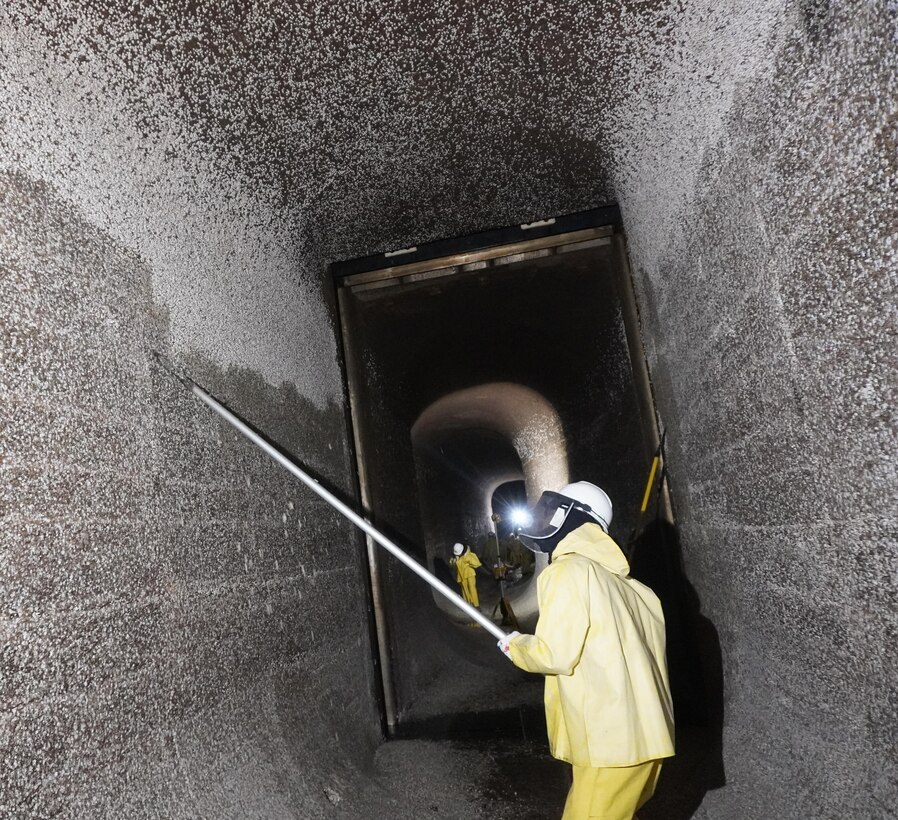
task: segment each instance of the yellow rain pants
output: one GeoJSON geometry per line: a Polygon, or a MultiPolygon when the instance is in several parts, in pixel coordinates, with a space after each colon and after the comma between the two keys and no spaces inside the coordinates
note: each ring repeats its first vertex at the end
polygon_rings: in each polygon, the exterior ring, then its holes
{"type": "Polygon", "coordinates": [[[610,767],[598,768],[573,766],[573,782],[566,801],[562,820],[632,820],[636,811],[653,795],[661,769],[661,762],[657,760],[629,767],[610,767]]]}

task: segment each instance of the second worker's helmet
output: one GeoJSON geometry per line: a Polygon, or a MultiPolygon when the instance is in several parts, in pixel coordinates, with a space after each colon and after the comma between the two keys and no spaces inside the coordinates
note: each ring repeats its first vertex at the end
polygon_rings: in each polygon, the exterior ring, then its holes
{"type": "Polygon", "coordinates": [[[607,533],[612,517],[612,503],[607,494],[600,488],[588,482],[582,481],[566,485],[557,492],[549,491],[544,492],[532,511],[532,524],[518,532],[518,537],[525,546],[536,552],[551,553],[564,537],[586,523],[596,523],[607,533]]]}

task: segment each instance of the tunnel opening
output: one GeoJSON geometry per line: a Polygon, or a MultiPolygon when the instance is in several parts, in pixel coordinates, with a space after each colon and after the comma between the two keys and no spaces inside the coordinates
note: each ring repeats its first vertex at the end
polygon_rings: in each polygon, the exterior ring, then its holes
{"type": "Polygon", "coordinates": [[[525,481],[521,479],[505,482],[494,489],[490,501],[496,535],[501,539],[505,538],[513,534],[515,528],[527,522],[527,518],[520,516],[521,511],[526,511],[528,504],[525,481]]]}
{"type": "MultiPolygon", "coordinates": [[[[450,545],[461,540],[471,545],[488,571],[494,572],[498,581],[502,563],[502,545],[495,543],[495,525],[491,503],[496,487],[518,478],[535,499],[544,488],[563,486],[569,479],[569,462],[564,430],[557,410],[541,393],[519,384],[498,381],[447,393],[429,405],[412,424],[411,434],[424,543],[429,561],[449,579],[450,545]]],[[[524,562],[528,571],[524,583],[511,585],[480,580],[477,588],[487,607],[494,609],[499,597],[503,597],[504,612],[513,605],[517,620],[532,625],[536,617],[536,598],[530,571],[535,565],[537,572],[546,565],[544,557],[524,562]],[[508,592],[500,596],[499,587],[508,592]]],[[[436,604],[451,617],[458,617],[457,610],[437,595],[436,604]]]]}
{"type": "MultiPolygon", "coordinates": [[[[497,583],[490,573],[510,536],[509,509],[582,477],[603,485],[616,500],[614,534],[623,542],[636,525],[642,487],[653,445],[654,419],[633,364],[642,351],[630,352],[636,338],[627,310],[630,283],[619,217],[613,207],[561,218],[535,229],[524,227],[333,265],[361,493],[368,514],[447,583],[455,581],[449,562],[454,541],[467,542],[480,556],[485,572],[477,579],[483,609],[500,618],[497,583]]],[[[377,614],[386,686],[395,711],[386,721],[397,738],[417,734],[425,727],[470,738],[473,726],[515,724],[530,741],[546,731],[526,722],[541,712],[542,681],[510,667],[488,638],[471,628],[450,607],[372,550],[372,583],[384,604],[377,614]]],[[[532,628],[537,616],[534,580],[546,564],[546,556],[535,556],[530,572],[508,591],[515,613],[532,628]]]]}

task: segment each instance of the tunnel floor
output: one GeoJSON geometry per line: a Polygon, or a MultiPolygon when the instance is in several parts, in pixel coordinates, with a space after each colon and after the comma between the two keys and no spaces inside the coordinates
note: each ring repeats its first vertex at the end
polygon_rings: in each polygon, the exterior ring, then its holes
{"type": "MultiPolygon", "coordinates": [[[[557,820],[561,815],[570,781],[569,766],[549,756],[542,708],[521,707],[489,712],[437,716],[402,726],[395,739],[382,745],[375,760],[379,771],[388,773],[386,785],[392,791],[405,795],[408,814],[397,813],[397,817],[489,818],[493,820],[557,820]]],[[[706,792],[706,762],[711,744],[709,735],[699,728],[687,726],[679,733],[676,757],[666,762],[655,797],[639,811],[640,820],[687,820],[694,816],[706,792]]]]}
{"type": "Polygon", "coordinates": [[[559,817],[569,783],[566,767],[550,757],[544,744],[496,736],[489,738],[426,740],[394,740],[381,747],[375,759],[379,770],[390,772],[391,788],[407,795],[409,814],[396,813],[398,817],[483,818],[494,820],[539,820],[559,817]]]}
{"type": "MultiPolygon", "coordinates": [[[[570,781],[570,767],[550,756],[542,701],[543,677],[520,672],[499,654],[491,637],[464,625],[452,624],[459,635],[469,638],[467,658],[444,671],[400,720],[394,738],[382,745],[376,755],[376,768],[386,790],[401,796],[395,817],[488,818],[492,820],[556,820],[561,816],[570,781]]],[[[711,730],[683,723],[677,730],[677,756],[666,762],[655,797],[639,813],[640,820],[687,820],[694,816],[708,788],[719,749],[711,730]]]]}

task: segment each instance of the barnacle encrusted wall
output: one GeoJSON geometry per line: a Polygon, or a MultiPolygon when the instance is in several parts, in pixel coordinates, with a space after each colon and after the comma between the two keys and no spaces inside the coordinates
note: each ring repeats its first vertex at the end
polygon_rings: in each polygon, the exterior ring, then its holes
{"type": "Polygon", "coordinates": [[[0,8],[0,237],[3,310],[0,319],[2,682],[0,812],[15,816],[398,816],[382,790],[365,790],[363,768],[377,739],[376,683],[360,659],[369,652],[365,600],[343,594],[364,584],[355,536],[184,399],[149,363],[150,347],[168,351],[332,482],[352,490],[336,344],[322,272],[328,261],[620,200],[628,233],[660,409],[671,431],[671,459],[688,569],[721,638],[725,673],[727,786],[705,799],[708,817],[886,816],[896,797],[895,705],[895,538],[886,512],[893,501],[895,299],[896,10],[891,2],[630,2],[362,3],[17,0],[0,8]]]}
{"type": "Polygon", "coordinates": [[[720,638],[724,672],[726,788],[708,794],[698,817],[888,817],[896,800],[898,696],[894,648],[898,629],[898,549],[895,536],[896,283],[898,267],[898,11],[892,3],[698,4],[684,12],[673,34],[674,47],[651,51],[663,66],[644,75],[636,110],[617,140],[617,188],[628,229],[660,412],[670,431],[671,467],[683,534],[687,571],[720,638]]]}

